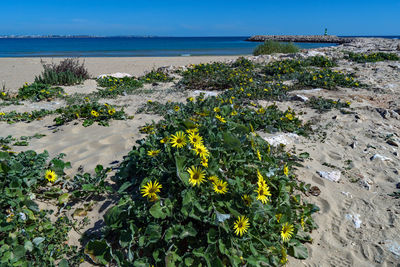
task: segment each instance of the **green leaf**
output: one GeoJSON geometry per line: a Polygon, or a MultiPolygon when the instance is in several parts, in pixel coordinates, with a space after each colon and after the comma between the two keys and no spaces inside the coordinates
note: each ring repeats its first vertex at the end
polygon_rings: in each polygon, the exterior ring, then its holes
{"type": "Polygon", "coordinates": [[[176,163],[177,175],[181,181],[182,181],[185,186],[189,186],[189,174],[185,168],[185,165],[186,157],[176,155],[175,158],[176,163]]]}
{"type": "Polygon", "coordinates": [[[31,252],[33,249],[33,245],[31,241],[27,240],[26,240],[24,244],[24,248],[28,251],[31,252]]]}
{"type": "Polygon", "coordinates": [[[164,219],[166,218],[168,214],[167,213],[168,211],[166,207],[164,205],[163,207],[160,205],[161,201],[158,201],[151,207],[149,211],[151,215],[155,218],[160,219],[164,219]]]}
{"type": "Polygon", "coordinates": [[[87,254],[94,260],[101,264],[107,265],[111,259],[110,250],[110,249],[107,243],[103,240],[93,240],[88,243],[85,249],[85,253],[87,254]]]}
{"type": "Polygon", "coordinates": [[[42,237],[37,237],[32,240],[32,242],[36,245],[34,246],[38,246],[46,239],[42,237]]]}
{"type": "Polygon", "coordinates": [[[217,242],[218,238],[218,236],[216,230],[213,228],[212,228],[208,231],[207,236],[207,240],[209,244],[215,244],[217,242]]]}
{"type": "Polygon", "coordinates": [[[289,247],[288,252],[288,254],[298,259],[304,259],[308,258],[308,251],[306,247],[304,245],[297,241],[296,243],[297,243],[296,245],[289,247]]]}
{"type": "Polygon", "coordinates": [[[59,263],[58,267],[69,267],[69,264],[67,260],[66,259],[62,259],[59,263]]]}
{"type": "Polygon", "coordinates": [[[108,210],[104,216],[104,220],[106,224],[107,225],[113,228],[117,228],[120,226],[121,222],[124,218],[122,218],[121,214],[125,211],[123,211],[120,206],[114,206],[108,210]]]}
{"type": "Polygon", "coordinates": [[[197,235],[197,232],[195,228],[193,227],[191,221],[188,225],[184,226],[183,227],[182,225],[183,229],[179,236],[181,238],[179,239],[184,239],[186,237],[191,236],[193,237],[197,235]]]}
{"type": "Polygon", "coordinates": [[[58,202],[60,205],[67,203],[65,202],[68,202],[70,196],[69,193],[66,193],[62,194],[60,197],[59,195],[58,202]]]}
{"type": "Polygon", "coordinates": [[[188,266],[192,266],[192,265],[194,261],[194,259],[189,257],[186,257],[184,261],[185,265],[188,266]]]}
{"type": "Polygon", "coordinates": [[[230,132],[225,132],[222,134],[224,145],[225,147],[234,150],[239,151],[241,146],[241,143],[239,139],[230,132]]]}
{"type": "Polygon", "coordinates": [[[309,158],[310,154],[307,152],[302,152],[304,153],[300,153],[299,156],[301,158],[305,159],[309,158]]]}
{"type": "Polygon", "coordinates": [[[13,249],[13,254],[14,252],[15,259],[19,259],[25,256],[25,253],[26,251],[24,247],[25,246],[19,245],[17,246],[13,249]]]}

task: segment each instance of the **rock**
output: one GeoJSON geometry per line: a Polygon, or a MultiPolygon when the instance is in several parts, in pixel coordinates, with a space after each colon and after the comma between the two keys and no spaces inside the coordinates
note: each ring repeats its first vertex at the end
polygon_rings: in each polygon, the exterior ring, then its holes
{"type": "Polygon", "coordinates": [[[357,145],[357,141],[354,141],[351,145],[350,143],[350,148],[351,146],[354,150],[355,149],[357,145]]]}
{"type": "Polygon", "coordinates": [[[394,141],[390,139],[386,141],[386,143],[392,146],[394,146],[398,147],[398,144],[394,141]]]}
{"type": "Polygon", "coordinates": [[[116,72],[118,73],[108,74],[104,74],[100,75],[97,77],[98,79],[106,77],[121,78],[128,77],[132,77],[132,75],[127,73],[122,73],[116,72]]]}
{"type": "Polygon", "coordinates": [[[372,185],[373,185],[373,183],[370,179],[366,178],[363,178],[363,179],[359,181],[359,183],[360,185],[368,190],[370,190],[372,185]]]}
{"type": "Polygon", "coordinates": [[[340,192],[347,197],[352,198],[352,196],[350,192],[342,192],[344,191],[340,192]]]}
{"type": "Polygon", "coordinates": [[[333,171],[329,172],[323,171],[317,171],[318,174],[323,178],[333,182],[338,182],[340,180],[341,176],[341,172],[339,171],[333,171]]]}
{"type": "Polygon", "coordinates": [[[385,119],[389,119],[390,117],[390,112],[387,110],[383,108],[376,108],[375,110],[385,119]]]}
{"type": "Polygon", "coordinates": [[[263,137],[263,139],[273,146],[277,146],[282,144],[284,145],[288,145],[292,143],[293,143],[294,140],[292,139],[297,139],[300,137],[296,134],[290,133],[283,133],[285,134],[274,135],[276,136],[263,137]]]}
{"type": "Polygon", "coordinates": [[[387,161],[392,161],[392,159],[388,157],[383,156],[379,154],[377,154],[373,155],[370,159],[372,161],[376,160],[387,161]]]}
{"type": "Polygon", "coordinates": [[[391,253],[392,252],[394,255],[399,256],[400,256],[400,245],[395,241],[389,240],[385,240],[385,245],[391,253]]]}
{"type": "Polygon", "coordinates": [[[400,42],[397,46],[397,50],[400,51],[400,42]]]}
{"type": "Polygon", "coordinates": [[[297,101],[306,102],[310,99],[309,98],[303,95],[298,95],[300,94],[296,95],[292,96],[292,98],[290,99],[297,101]]]}
{"type": "Polygon", "coordinates": [[[314,196],[319,196],[321,192],[319,188],[316,186],[312,186],[309,191],[310,194],[314,196]]]}
{"type": "Polygon", "coordinates": [[[197,90],[193,91],[191,95],[192,97],[196,97],[203,93],[204,95],[204,97],[217,96],[218,96],[219,93],[216,91],[206,91],[200,90],[197,90]]]}
{"type": "Polygon", "coordinates": [[[361,216],[358,214],[347,214],[346,213],[345,218],[348,220],[352,221],[356,229],[360,228],[362,223],[362,222],[359,217],[361,216]]]}

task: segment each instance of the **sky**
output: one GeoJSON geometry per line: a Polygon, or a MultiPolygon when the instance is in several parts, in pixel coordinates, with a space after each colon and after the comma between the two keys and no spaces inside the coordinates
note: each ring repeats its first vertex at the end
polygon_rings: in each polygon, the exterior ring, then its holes
{"type": "Polygon", "coordinates": [[[339,0],[300,1],[288,0],[283,1],[235,0],[224,1],[212,0],[162,0],[116,0],[112,1],[94,0],[35,0],[1,0],[0,35],[31,35],[35,34],[44,35],[50,34],[67,35],[97,35],[102,36],[125,35],[182,36],[249,36],[259,34],[323,34],[326,27],[331,35],[400,35],[400,0],[363,1],[339,0]]]}

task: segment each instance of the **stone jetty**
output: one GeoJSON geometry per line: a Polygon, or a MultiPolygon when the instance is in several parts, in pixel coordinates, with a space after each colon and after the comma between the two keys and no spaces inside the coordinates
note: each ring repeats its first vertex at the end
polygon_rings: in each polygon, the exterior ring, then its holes
{"type": "Polygon", "coordinates": [[[335,43],[340,44],[349,43],[354,41],[354,38],[346,37],[340,37],[332,35],[256,35],[247,39],[246,41],[258,42],[262,42],[270,40],[280,42],[296,42],[317,43],[335,43]]]}

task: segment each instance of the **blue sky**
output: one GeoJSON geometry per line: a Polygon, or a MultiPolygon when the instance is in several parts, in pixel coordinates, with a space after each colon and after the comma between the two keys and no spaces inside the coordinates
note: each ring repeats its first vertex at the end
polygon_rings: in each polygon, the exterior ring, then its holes
{"type": "Polygon", "coordinates": [[[1,2],[0,35],[15,34],[86,34],[107,36],[114,35],[147,35],[170,36],[247,36],[257,34],[323,34],[325,27],[328,28],[328,33],[338,35],[400,35],[400,0],[363,1],[323,0],[318,1],[268,0],[260,1],[240,0],[221,1],[199,0],[195,1],[187,0],[162,1],[154,0],[131,1],[125,0],[108,1],[98,0],[68,0],[63,1],[55,0],[16,0],[1,2]]]}

